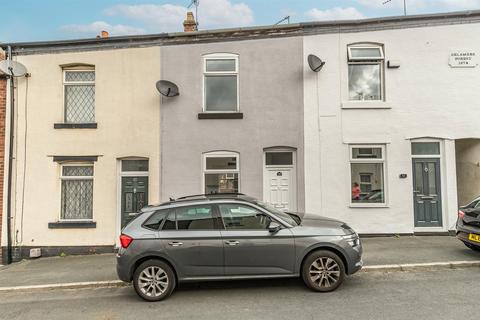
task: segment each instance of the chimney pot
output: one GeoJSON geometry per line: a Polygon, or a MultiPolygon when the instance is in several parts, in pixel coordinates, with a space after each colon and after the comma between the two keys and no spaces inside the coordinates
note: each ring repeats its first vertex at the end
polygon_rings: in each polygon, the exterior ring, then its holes
{"type": "Polygon", "coordinates": [[[193,12],[187,12],[186,20],[184,20],[183,24],[184,28],[184,32],[190,32],[197,31],[197,24],[194,17],[193,12]]]}
{"type": "Polygon", "coordinates": [[[109,32],[104,30],[102,30],[101,33],[101,38],[108,38],[109,36],[109,32]]]}

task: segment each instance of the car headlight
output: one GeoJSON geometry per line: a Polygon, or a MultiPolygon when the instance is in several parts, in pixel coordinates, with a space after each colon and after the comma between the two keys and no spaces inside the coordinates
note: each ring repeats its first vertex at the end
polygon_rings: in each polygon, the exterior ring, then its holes
{"type": "Polygon", "coordinates": [[[356,233],[352,233],[354,234],[351,234],[343,236],[342,237],[347,243],[353,247],[360,245],[360,241],[359,237],[356,233]]]}

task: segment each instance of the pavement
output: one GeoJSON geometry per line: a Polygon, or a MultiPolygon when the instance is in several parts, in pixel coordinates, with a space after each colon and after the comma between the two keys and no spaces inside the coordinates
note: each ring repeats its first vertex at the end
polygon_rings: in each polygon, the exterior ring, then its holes
{"type": "Polygon", "coordinates": [[[217,320],[253,320],[257,319],[266,320],[327,320],[331,319],[340,320],[395,320],[416,319],[429,320],[474,319],[478,318],[478,296],[473,288],[480,282],[480,271],[473,269],[461,269],[430,272],[394,272],[388,273],[378,272],[357,274],[349,277],[337,291],[324,294],[308,290],[300,279],[286,279],[218,282],[187,284],[181,284],[168,300],[156,303],[147,303],[140,299],[131,287],[103,288],[71,290],[51,290],[39,292],[0,292],[0,320],[36,320],[40,319],[59,320],[95,319],[100,320],[134,319],[217,320]]]}
{"type": "MultiPolygon", "coordinates": [[[[26,260],[6,266],[0,267],[0,291],[66,288],[80,288],[120,286],[124,285],[117,277],[115,267],[115,254],[101,254],[97,255],[54,257],[26,260]]],[[[406,236],[404,237],[389,237],[367,238],[362,239],[364,250],[364,271],[402,271],[440,269],[448,269],[458,267],[480,267],[480,253],[470,250],[454,237],[448,236],[406,236]]]]}

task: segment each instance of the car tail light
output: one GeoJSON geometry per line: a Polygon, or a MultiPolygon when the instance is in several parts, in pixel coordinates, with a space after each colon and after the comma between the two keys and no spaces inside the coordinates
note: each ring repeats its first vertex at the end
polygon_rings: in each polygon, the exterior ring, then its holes
{"type": "Polygon", "coordinates": [[[133,240],[130,236],[122,234],[120,237],[120,243],[122,248],[126,249],[130,245],[133,240]]]}
{"type": "Polygon", "coordinates": [[[458,213],[458,217],[461,219],[463,219],[465,215],[465,213],[461,210],[459,210],[458,213]]]}

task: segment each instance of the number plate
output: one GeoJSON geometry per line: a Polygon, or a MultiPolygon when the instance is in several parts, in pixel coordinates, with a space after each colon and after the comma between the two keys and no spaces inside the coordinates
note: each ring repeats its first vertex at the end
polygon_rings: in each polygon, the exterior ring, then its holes
{"type": "Polygon", "coordinates": [[[479,242],[480,244],[480,235],[474,234],[469,234],[469,239],[470,241],[479,242]]]}

